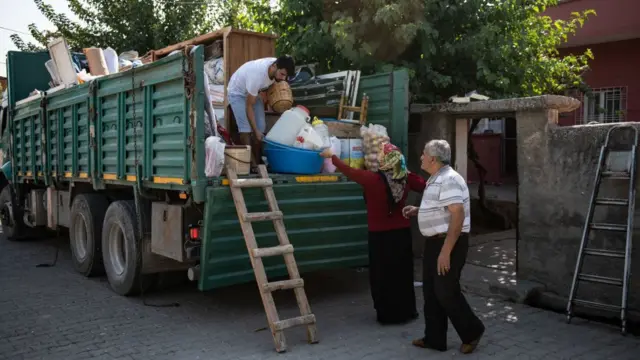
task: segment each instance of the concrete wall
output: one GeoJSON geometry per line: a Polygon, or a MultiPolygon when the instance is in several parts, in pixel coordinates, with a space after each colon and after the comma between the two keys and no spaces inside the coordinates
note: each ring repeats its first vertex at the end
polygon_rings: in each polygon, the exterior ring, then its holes
{"type": "MultiPolygon", "coordinates": [[[[560,127],[548,123],[540,113],[530,112],[517,113],[518,138],[519,192],[520,201],[519,214],[520,238],[518,246],[518,278],[537,281],[546,285],[548,291],[568,298],[586,215],[588,208],[600,149],[610,125],[596,125],[560,127]]],[[[614,304],[619,304],[621,288],[608,285],[582,283],[577,298],[614,304]]],[[[621,278],[623,273],[623,259],[586,257],[584,271],[600,275],[621,278]]],[[[640,242],[635,234],[633,244],[636,250],[632,260],[632,274],[629,295],[629,309],[640,310],[640,242]]],[[[592,231],[593,241],[591,247],[624,248],[624,234],[592,231]]],[[[613,209],[609,207],[595,213],[594,222],[623,223],[626,217],[626,208],[613,209]]],[[[601,186],[607,197],[626,198],[626,182],[609,182],[610,187],[601,186]]],[[[640,227],[640,219],[636,215],[635,228],[640,227]]],[[[636,204],[640,203],[640,199],[636,199],[636,204]]]]}

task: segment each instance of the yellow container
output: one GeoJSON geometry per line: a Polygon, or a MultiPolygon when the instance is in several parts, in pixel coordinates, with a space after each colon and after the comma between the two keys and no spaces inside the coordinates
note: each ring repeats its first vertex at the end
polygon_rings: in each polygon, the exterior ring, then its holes
{"type": "Polygon", "coordinates": [[[340,138],[341,148],[341,152],[340,156],[341,160],[351,167],[358,169],[362,169],[364,166],[364,159],[362,145],[362,139],[358,138],[340,138]]]}

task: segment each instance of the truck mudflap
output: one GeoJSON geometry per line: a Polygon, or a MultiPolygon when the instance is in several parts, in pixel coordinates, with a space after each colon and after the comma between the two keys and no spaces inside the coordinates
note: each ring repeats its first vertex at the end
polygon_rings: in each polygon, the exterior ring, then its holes
{"type": "MultiPolygon", "coordinates": [[[[274,184],[273,188],[280,208],[284,215],[284,219],[289,239],[295,250],[296,261],[301,273],[324,269],[364,266],[368,264],[367,227],[366,210],[361,187],[353,182],[336,182],[310,183],[300,182],[296,183],[274,184]]],[[[203,291],[231,285],[253,281],[254,275],[231,194],[227,186],[207,187],[205,204],[203,242],[200,265],[199,289],[203,291]]],[[[259,247],[267,247],[279,245],[272,221],[252,223],[259,247]]],[[[261,212],[268,211],[268,206],[262,189],[243,189],[248,212],[261,212]]],[[[282,256],[263,258],[268,277],[286,275],[286,268],[282,256]]]]}

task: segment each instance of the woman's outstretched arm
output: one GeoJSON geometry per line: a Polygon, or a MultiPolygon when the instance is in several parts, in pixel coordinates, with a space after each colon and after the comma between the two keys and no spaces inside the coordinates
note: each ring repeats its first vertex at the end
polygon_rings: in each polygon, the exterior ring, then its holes
{"type": "Polygon", "coordinates": [[[372,172],[367,170],[357,169],[351,167],[346,164],[335,155],[332,155],[331,158],[332,162],[337,169],[348,178],[352,181],[364,186],[370,183],[378,177],[372,172]]]}
{"type": "Polygon", "coordinates": [[[426,187],[426,183],[425,179],[421,176],[413,173],[409,173],[407,178],[407,182],[409,186],[410,190],[422,193],[426,187]]]}

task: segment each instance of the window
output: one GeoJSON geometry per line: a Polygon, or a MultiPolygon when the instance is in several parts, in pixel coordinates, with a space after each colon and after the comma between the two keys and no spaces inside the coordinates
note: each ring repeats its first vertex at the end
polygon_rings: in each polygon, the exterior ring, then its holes
{"type": "MultiPolygon", "coordinates": [[[[484,118],[480,120],[478,125],[475,129],[473,134],[499,134],[503,133],[504,123],[504,118],[484,118]]],[[[469,118],[469,128],[471,125],[473,120],[469,118]]]]}
{"type": "Polygon", "coordinates": [[[606,123],[625,122],[625,118],[627,107],[627,87],[612,87],[610,88],[596,88],[592,90],[591,94],[584,94],[582,97],[582,104],[577,113],[576,120],[576,124],[587,124],[591,122],[606,123]]]}

